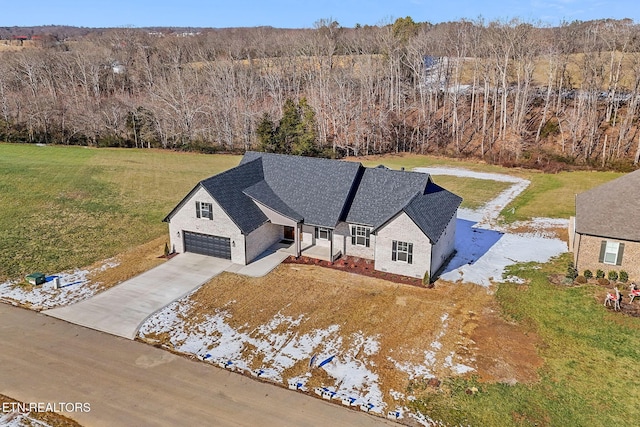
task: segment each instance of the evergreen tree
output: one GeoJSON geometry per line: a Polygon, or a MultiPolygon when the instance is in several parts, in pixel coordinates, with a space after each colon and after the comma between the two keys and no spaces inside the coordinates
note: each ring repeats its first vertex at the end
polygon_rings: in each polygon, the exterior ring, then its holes
{"type": "Polygon", "coordinates": [[[315,113],[312,107],[308,104],[306,99],[302,98],[297,104],[291,99],[286,99],[283,109],[283,115],[277,125],[272,120],[268,114],[264,114],[256,130],[258,137],[261,151],[277,153],[310,156],[316,155],[319,151],[317,147],[318,133],[315,113]]]}
{"type": "Polygon", "coordinates": [[[256,131],[259,141],[259,146],[260,151],[267,152],[277,153],[281,151],[279,151],[275,133],[275,125],[273,121],[268,113],[264,113],[261,120],[258,125],[256,131]]]}
{"type": "Polygon", "coordinates": [[[316,144],[318,136],[316,124],[315,112],[308,104],[306,98],[302,98],[298,103],[299,127],[296,138],[293,142],[291,149],[291,153],[296,155],[313,156],[317,153],[316,144]]]}

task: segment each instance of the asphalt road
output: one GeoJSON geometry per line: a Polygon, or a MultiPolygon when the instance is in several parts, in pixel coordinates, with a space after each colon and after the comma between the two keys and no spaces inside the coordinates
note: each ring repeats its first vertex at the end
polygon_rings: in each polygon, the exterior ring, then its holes
{"type": "Polygon", "coordinates": [[[258,381],[164,351],[142,343],[110,335],[33,312],[0,303],[0,393],[24,402],[39,403],[77,402],[90,404],[90,412],[63,413],[86,426],[256,426],[325,426],[329,425],[358,426],[396,425],[390,421],[258,381]]]}

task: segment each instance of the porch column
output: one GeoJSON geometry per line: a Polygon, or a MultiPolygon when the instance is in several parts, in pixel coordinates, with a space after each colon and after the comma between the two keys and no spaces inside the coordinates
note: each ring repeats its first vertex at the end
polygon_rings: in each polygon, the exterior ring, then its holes
{"type": "Polygon", "coordinates": [[[333,263],[333,230],[330,229],[328,232],[329,233],[330,247],[330,263],[333,263]]]}
{"type": "Polygon", "coordinates": [[[295,232],[295,237],[294,239],[296,251],[296,258],[299,258],[301,255],[301,241],[300,236],[302,228],[301,224],[300,223],[296,223],[295,232]]]}

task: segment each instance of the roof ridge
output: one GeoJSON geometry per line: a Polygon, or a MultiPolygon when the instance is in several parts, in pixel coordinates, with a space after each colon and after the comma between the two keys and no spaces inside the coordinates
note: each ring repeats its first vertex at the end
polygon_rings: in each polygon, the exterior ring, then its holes
{"type": "MultiPolygon", "coordinates": [[[[255,162],[256,162],[260,161],[261,167],[262,165],[262,159],[258,157],[258,158],[249,161],[245,163],[241,163],[217,174],[210,176],[199,181],[199,183],[203,183],[210,180],[233,173],[239,168],[242,167],[246,167],[247,165],[251,165],[255,162]]],[[[263,174],[263,180],[264,178],[264,172],[263,174]]]]}

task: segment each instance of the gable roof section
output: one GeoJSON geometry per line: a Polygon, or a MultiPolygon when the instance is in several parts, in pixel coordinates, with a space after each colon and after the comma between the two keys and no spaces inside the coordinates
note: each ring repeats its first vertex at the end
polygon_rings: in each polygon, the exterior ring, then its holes
{"type": "MultiPolygon", "coordinates": [[[[344,209],[348,202],[351,191],[363,166],[359,163],[332,160],[327,159],[253,152],[247,152],[241,161],[241,165],[251,162],[259,158],[262,162],[265,186],[261,185],[253,188],[250,192],[253,197],[262,202],[270,200],[269,190],[292,211],[303,218],[306,224],[325,227],[334,228],[342,218],[344,209]],[[265,191],[260,195],[258,190],[265,191]]],[[[277,206],[271,206],[265,203],[269,207],[279,212],[277,206]]]]}
{"type": "Polygon", "coordinates": [[[284,216],[299,222],[304,221],[303,217],[292,209],[278,197],[263,179],[252,186],[245,189],[244,193],[251,198],[284,216]]]}
{"type": "Polygon", "coordinates": [[[184,204],[198,188],[203,187],[216,201],[243,233],[247,234],[256,229],[268,220],[266,216],[248,196],[243,193],[243,189],[251,186],[263,179],[261,160],[257,159],[255,161],[246,163],[201,181],[183,199],[165,218],[164,222],[169,221],[176,211],[180,209],[184,204]]]}
{"type": "Polygon", "coordinates": [[[462,201],[462,198],[446,190],[432,182],[429,182],[425,194],[416,195],[403,210],[425,234],[433,243],[437,242],[449,223],[451,219],[456,213],[458,208],[462,201]]]}
{"type": "Polygon", "coordinates": [[[418,194],[424,193],[430,180],[429,174],[413,172],[398,171],[377,167],[365,169],[361,180],[346,218],[346,222],[370,226],[377,228],[399,212],[418,194]]]}
{"type": "Polygon", "coordinates": [[[254,161],[246,163],[201,181],[203,186],[221,206],[232,220],[236,223],[243,233],[247,234],[259,227],[269,219],[266,216],[248,196],[243,193],[244,189],[255,184],[263,179],[263,170],[260,158],[254,161]]]}
{"type": "Polygon", "coordinates": [[[580,234],[587,234],[602,237],[608,237],[621,240],[640,241],[640,169],[621,177],[584,192],[576,195],[576,232],[580,234]]]}

